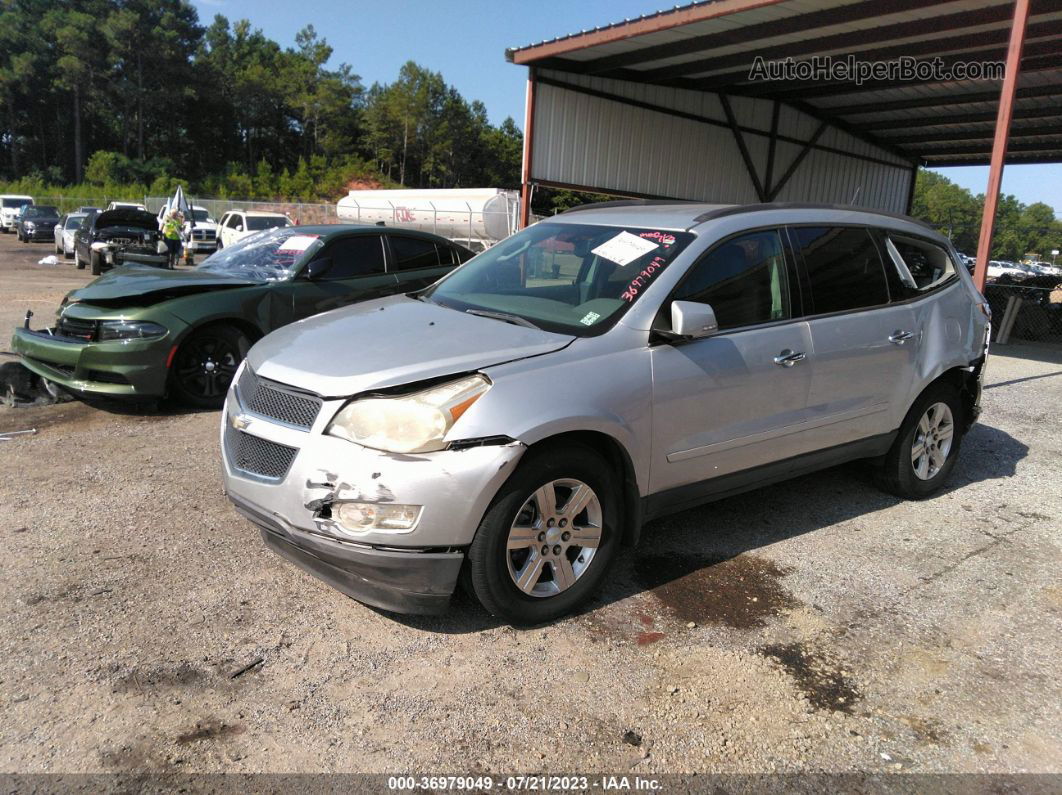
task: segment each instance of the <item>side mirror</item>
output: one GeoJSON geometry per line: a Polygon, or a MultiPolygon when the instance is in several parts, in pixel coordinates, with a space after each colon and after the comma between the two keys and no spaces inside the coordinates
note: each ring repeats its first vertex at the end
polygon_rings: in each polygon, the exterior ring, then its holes
{"type": "Polygon", "coordinates": [[[671,305],[671,311],[672,333],[677,337],[688,339],[697,339],[710,336],[718,332],[718,324],[714,311],[709,304],[676,300],[671,305]]]}
{"type": "Polygon", "coordinates": [[[236,232],[242,232],[245,230],[244,229],[243,225],[238,225],[234,228],[236,232]]]}
{"type": "Polygon", "coordinates": [[[304,271],[305,277],[310,280],[318,279],[324,275],[327,271],[331,269],[333,262],[331,257],[324,257],[310,262],[306,267],[304,271]]]}

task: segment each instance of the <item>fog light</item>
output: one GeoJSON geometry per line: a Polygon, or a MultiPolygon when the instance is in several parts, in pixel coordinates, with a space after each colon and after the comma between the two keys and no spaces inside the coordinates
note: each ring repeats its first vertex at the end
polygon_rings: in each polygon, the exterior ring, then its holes
{"type": "Polygon", "coordinates": [[[389,532],[409,532],[416,526],[423,506],[409,505],[353,502],[333,503],[333,515],[345,531],[353,533],[362,533],[374,530],[389,532]]]}

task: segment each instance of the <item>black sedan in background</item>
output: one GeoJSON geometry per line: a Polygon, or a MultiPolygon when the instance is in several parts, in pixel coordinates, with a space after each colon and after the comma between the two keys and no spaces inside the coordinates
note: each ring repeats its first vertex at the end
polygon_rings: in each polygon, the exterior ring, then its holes
{"type": "Polygon", "coordinates": [[[28,206],[21,215],[15,227],[17,238],[23,242],[40,241],[45,240],[49,241],[54,239],[54,227],[59,221],[59,216],[57,208],[53,206],[28,206]]]}

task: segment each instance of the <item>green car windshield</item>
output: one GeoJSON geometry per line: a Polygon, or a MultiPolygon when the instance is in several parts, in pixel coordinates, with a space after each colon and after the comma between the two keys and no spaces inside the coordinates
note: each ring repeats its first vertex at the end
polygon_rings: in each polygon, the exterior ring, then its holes
{"type": "Polygon", "coordinates": [[[539,222],[478,255],[424,293],[422,299],[462,311],[501,314],[528,325],[587,337],[605,332],[693,239],[691,233],[644,228],[566,224],[539,222]]]}
{"type": "Polygon", "coordinates": [[[296,273],[300,266],[323,246],[320,234],[300,233],[299,227],[287,227],[250,235],[214,253],[200,264],[197,269],[227,274],[232,276],[266,282],[288,280],[296,273]]]}

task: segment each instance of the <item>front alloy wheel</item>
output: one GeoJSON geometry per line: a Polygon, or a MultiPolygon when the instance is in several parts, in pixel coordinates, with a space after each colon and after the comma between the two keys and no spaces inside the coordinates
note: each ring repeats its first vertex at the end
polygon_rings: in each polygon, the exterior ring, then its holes
{"type": "Polygon", "coordinates": [[[544,485],[533,493],[520,510],[509,531],[507,563],[510,576],[517,587],[526,594],[536,597],[553,596],[570,588],[586,573],[598,549],[602,530],[602,509],[598,497],[589,485],[574,479],[558,479],[544,485]]]}
{"type": "Polygon", "coordinates": [[[559,444],[530,450],[496,496],[480,524],[468,553],[468,581],[473,593],[489,612],[517,625],[531,625],[551,621],[580,607],[605,580],[619,545],[620,496],[615,484],[623,482],[606,460],[594,450],[578,444],[559,444]]]}
{"type": "Polygon", "coordinates": [[[174,360],[172,377],[175,391],[183,402],[203,408],[216,408],[221,406],[233,378],[249,347],[249,341],[243,333],[229,326],[213,326],[198,331],[181,346],[174,360]]]}

